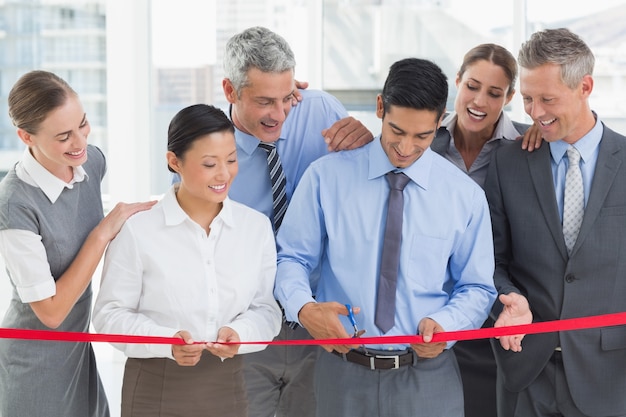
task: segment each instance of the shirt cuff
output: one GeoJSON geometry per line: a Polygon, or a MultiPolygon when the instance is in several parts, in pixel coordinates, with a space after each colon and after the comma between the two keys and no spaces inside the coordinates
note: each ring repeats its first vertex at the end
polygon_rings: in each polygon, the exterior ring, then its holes
{"type": "Polygon", "coordinates": [[[52,297],[56,294],[56,285],[54,280],[48,280],[38,284],[25,287],[16,287],[17,292],[20,298],[23,303],[27,303],[39,301],[52,297]]]}

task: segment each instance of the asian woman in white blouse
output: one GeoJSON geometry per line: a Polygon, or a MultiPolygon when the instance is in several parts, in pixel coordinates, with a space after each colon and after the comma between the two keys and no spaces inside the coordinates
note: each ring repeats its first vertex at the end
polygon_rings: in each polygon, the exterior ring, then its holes
{"type": "Polygon", "coordinates": [[[227,194],[238,169],[233,125],[222,111],[210,105],[193,105],[182,110],[173,118],[169,126],[167,160],[169,170],[180,175],[180,179],[151,210],[134,216],[111,243],[105,257],[101,286],[94,310],[94,327],[98,332],[133,335],[180,337],[186,345],[115,345],[127,355],[122,391],[122,416],[167,416],[174,415],[197,416],[247,416],[247,410],[240,354],[263,349],[264,345],[222,344],[230,342],[271,340],[279,331],[282,316],[272,294],[276,267],[276,254],[274,236],[269,219],[261,213],[229,199],[227,194]]]}

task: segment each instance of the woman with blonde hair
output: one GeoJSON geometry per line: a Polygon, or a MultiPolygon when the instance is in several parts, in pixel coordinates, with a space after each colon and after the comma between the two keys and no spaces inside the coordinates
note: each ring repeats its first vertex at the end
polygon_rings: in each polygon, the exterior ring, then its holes
{"type": "MultiPolygon", "coordinates": [[[[114,238],[127,218],[137,212],[150,208],[155,202],[127,204],[120,203],[104,218],[100,184],[106,172],[105,158],[98,148],[87,143],[90,126],[78,96],[66,82],[54,74],[46,71],[32,71],[21,77],[9,93],[9,112],[19,137],[26,146],[21,158],[0,183],[0,251],[13,287],[12,297],[1,327],[40,330],[55,329],[59,331],[88,332],[92,297],[91,278],[110,240],[114,238]]],[[[8,417],[62,416],[67,417],[105,417],[109,415],[107,400],[97,370],[91,344],[83,343],[0,339],[0,415],[8,417]]]]}

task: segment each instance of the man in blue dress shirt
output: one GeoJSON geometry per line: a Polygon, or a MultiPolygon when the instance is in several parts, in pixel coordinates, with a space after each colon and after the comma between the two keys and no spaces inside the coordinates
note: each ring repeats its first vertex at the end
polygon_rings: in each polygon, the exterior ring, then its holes
{"type": "MultiPolygon", "coordinates": [[[[239,171],[231,186],[229,197],[266,214],[274,221],[272,190],[267,163],[268,152],[258,146],[262,142],[275,145],[286,177],[286,196],[289,201],[302,175],[310,163],[332,150],[341,150],[360,146],[373,140],[372,134],[358,121],[350,117],[341,103],[334,97],[322,91],[301,90],[302,101],[292,108],[292,101],[296,92],[294,76],[295,60],[292,50],[282,37],[266,28],[252,27],[232,37],[227,43],[223,59],[225,74],[223,89],[230,106],[230,116],[235,128],[239,171]]],[[[250,417],[306,417],[315,415],[315,399],[313,391],[313,378],[314,364],[320,350],[314,346],[269,346],[265,351],[244,355],[244,377],[247,387],[250,417]]],[[[306,330],[293,324],[284,323],[277,339],[305,339],[310,337],[306,330]]]]}
{"type": "Polygon", "coordinates": [[[461,171],[429,148],[438,129],[447,99],[447,80],[439,67],[429,61],[411,58],[393,63],[382,93],[377,97],[377,116],[382,119],[382,134],[371,143],[360,149],[332,154],[313,162],[299,183],[277,237],[279,253],[275,295],[285,309],[288,320],[298,321],[316,339],[349,337],[346,303],[355,306],[357,328],[366,330],[368,336],[422,334],[425,343],[406,345],[327,345],[316,363],[315,391],[317,398],[317,416],[463,416],[463,394],[459,370],[449,342],[431,343],[432,335],[438,332],[477,328],[484,322],[495,298],[493,247],[489,210],[483,190],[461,171]],[[403,173],[411,179],[403,190],[404,208],[393,325],[385,333],[374,323],[389,186],[385,177],[389,171],[403,173]],[[318,279],[312,273],[318,266],[322,270],[318,279]],[[313,299],[314,283],[317,289],[313,299]]]}

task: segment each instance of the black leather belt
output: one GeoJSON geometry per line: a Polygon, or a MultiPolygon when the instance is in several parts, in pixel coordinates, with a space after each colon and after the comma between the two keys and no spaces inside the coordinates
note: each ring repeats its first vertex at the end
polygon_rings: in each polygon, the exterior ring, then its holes
{"type": "Polygon", "coordinates": [[[394,355],[365,353],[357,350],[352,350],[345,354],[334,351],[332,353],[343,358],[344,361],[355,363],[369,368],[372,370],[378,370],[397,369],[402,366],[413,365],[413,352],[410,350],[400,353],[394,355]]]}

